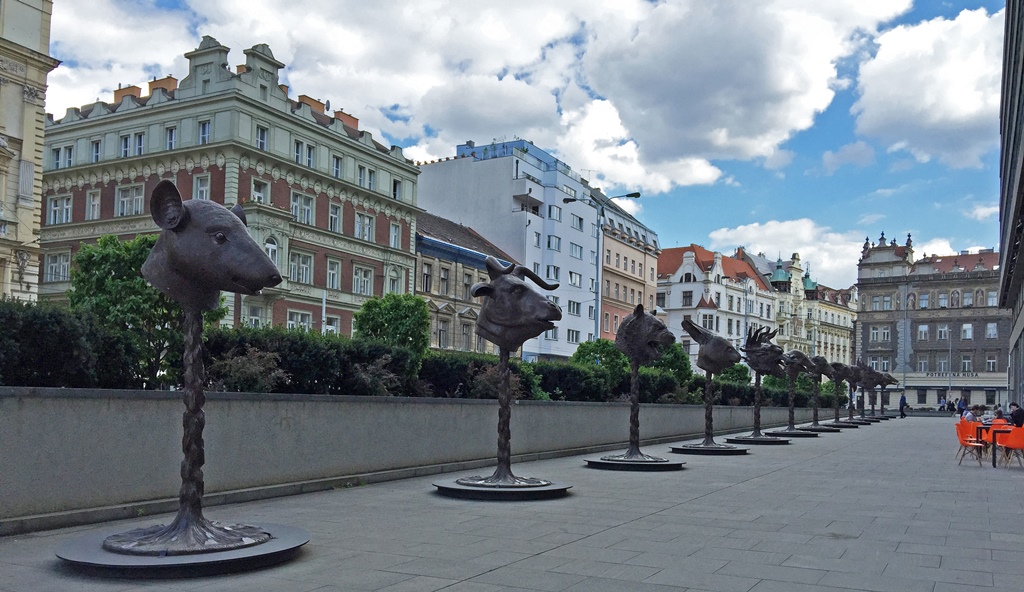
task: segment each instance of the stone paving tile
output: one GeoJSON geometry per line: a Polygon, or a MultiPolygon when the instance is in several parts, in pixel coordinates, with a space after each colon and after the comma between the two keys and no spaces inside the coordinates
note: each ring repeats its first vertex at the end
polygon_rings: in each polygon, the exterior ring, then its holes
{"type": "Polygon", "coordinates": [[[750,564],[779,565],[789,557],[789,554],[784,553],[780,553],[719,548],[705,548],[689,556],[694,559],[711,559],[727,561],[738,561],[750,564]]]}
{"type": "Polygon", "coordinates": [[[739,561],[731,561],[723,567],[714,573],[719,574],[741,576],[764,580],[768,580],[792,583],[809,584],[816,584],[827,572],[823,570],[808,569],[796,567],[750,563],[739,561]]]}
{"type": "Polygon", "coordinates": [[[929,580],[919,580],[882,575],[876,575],[860,573],[828,572],[817,584],[829,586],[874,592],[932,592],[936,582],[929,580]]]}
{"type": "Polygon", "coordinates": [[[587,560],[575,560],[566,564],[550,569],[554,572],[581,575],[606,579],[635,582],[639,582],[652,576],[659,572],[662,568],[647,567],[635,565],[628,565],[617,563],[610,563],[587,560]]]}
{"type": "Polygon", "coordinates": [[[875,562],[852,560],[840,560],[810,555],[798,555],[794,554],[781,564],[785,567],[793,567],[843,573],[880,575],[888,564],[881,562],[875,562]]]}
{"type": "Polygon", "coordinates": [[[890,575],[898,577],[906,577],[937,582],[957,583],[963,585],[973,585],[991,587],[993,583],[993,574],[976,569],[972,570],[964,570],[944,568],[934,568],[898,565],[890,563],[883,572],[883,576],[890,575]]]}
{"type": "Polygon", "coordinates": [[[539,572],[532,570],[521,569],[515,566],[500,568],[475,577],[470,581],[519,587],[534,590],[557,592],[564,590],[585,580],[587,577],[574,574],[565,574],[548,571],[539,572]]]}
{"type": "Polygon", "coordinates": [[[681,569],[667,568],[645,580],[644,583],[663,584],[681,586],[692,589],[720,592],[747,592],[760,581],[754,578],[726,575],[681,569]]]}
{"type": "Polygon", "coordinates": [[[627,592],[671,592],[687,592],[688,588],[669,585],[657,584],[652,584],[640,582],[631,582],[626,587],[621,580],[606,579],[594,577],[590,577],[577,584],[565,589],[563,592],[627,592]]]}
{"type": "Polygon", "coordinates": [[[629,564],[659,568],[674,568],[685,569],[693,571],[705,571],[709,573],[716,571],[725,565],[728,561],[717,559],[681,557],[677,555],[657,553],[643,553],[629,560],[629,564]]]}
{"type": "Polygon", "coordinates": [[[433,592],[439,590],[445,589],[454,584],[458,583],[458,580],[452,580],[428,577],[424,576],[418,576],[377,590],[377,592],[433,592]]]}

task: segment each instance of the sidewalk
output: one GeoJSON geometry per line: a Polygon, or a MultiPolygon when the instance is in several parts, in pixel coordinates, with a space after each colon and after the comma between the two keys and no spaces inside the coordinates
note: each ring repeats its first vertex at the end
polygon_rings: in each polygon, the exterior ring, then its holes
{"type": "Polygon", "coordinates": [[[535,502],[479,502],[445,498],[435,494],[431,481],[463,475],[442,475],[208,509],[207,517],[228,522],[273,522],[307,529],[313,538],[294,561],[260,571],[196,579],[130,581],[89,578],[68,570],[52,553],[58,543],[93,530],[117,531],[166,521],[167,516],[0,538],[0,590],[7,592],[89,591],[347,591],[352,590],[482,592],[534,590],[584,592],[660,591],[787,592],[861,590],[888,592],[1020,591],[1024,584],[1024,470],[955,463],[956,441],[952,419],[908,418],[793,442],[788,446],[751,447],[749,455],[734,457],[677,456],[667,452],[669,445],[644,447],[646,453],[686,460],[685,470],[658,474],[587,469],[581,456],[512,465],[517,475],[555,479],[575,485],[566,498],[535,502]]]}

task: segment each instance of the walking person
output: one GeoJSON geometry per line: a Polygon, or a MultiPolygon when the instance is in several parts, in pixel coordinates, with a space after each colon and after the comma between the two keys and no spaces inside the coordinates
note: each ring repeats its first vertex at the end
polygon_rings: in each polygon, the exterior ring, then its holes
{"type": "Polygon", "coordinates": [[[907,404],[905,393],[902,393],[899,402],[900,419],[907,417],[905,412],[907,404]]]}

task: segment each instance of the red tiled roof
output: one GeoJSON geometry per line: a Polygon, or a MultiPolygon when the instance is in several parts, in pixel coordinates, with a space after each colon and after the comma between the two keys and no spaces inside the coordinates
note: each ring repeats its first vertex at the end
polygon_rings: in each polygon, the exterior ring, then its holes
{"type": "Polygon", "coordinates": [[[954,255],[930,256],[918,260],[915,264],[923,264],[927,263],[932,265],[938,273],[950,273],[956,265],[968,272],[972,271],[981,263],[985,270],[991,271],[997,269],[999,264],[999,253],[992,251],[990,252],[954,255]]]}
{"type": "MultiPolygon", "coordinates": [[[[674,274],[681,266],[685,253],[690,252],[694,254],[695,263],[702,271],[706,272],[712,267],[716,253],[694,243],[687,247],[664,248],[658,258],[658,267],[657,271],[659,276],[668,276],[674,274]]],[[[730,278],[741,279],[749,278],[755,281],[760,289],[765,290],[769,289],[763,278],[744,260],[722,255],[722,265],[724,274],[730,278]]]]}
{"type": "Polygon", "coordinates": [[[710,308],[715,309],[719,308],[713,301],[702,295],[702,296],[695,308],[702,309],[710,308]]]}

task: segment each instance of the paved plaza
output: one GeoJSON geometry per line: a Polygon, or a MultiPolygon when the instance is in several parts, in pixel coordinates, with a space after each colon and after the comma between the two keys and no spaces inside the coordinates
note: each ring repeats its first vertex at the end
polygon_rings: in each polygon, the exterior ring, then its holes
{"type": "MultiPolygon", "coordinates": [[[[82,576],[66,568],[52,553],[57,544],[95,530],[117,531],[167,520],[166,516],[0,538],[0,590],[7,592],[92,591],[388,591],[497,592],[501,591],[644,592],[720,591],[725,592],[792,592],[862,590],[886,592],[1020,591],[1024,586],[1024,468],[1000,469],[954,460],[956,445],[952,419],[913,417],[796,441],[788,446],[752,447],[749,455],[733,457],[675,456],[687,462],[683,471],[654,474],[586,469],[583,457],[568,457],[512,465],[517,475],[563,480],[574,484],[569,497],[533,502],[480,502],[446,498],[435,494],[432,481],[464,475],[433,476],[207,509],[209,519],[287,524],[307,529],[313,538],[294,561],[255,572],[190,579],[120,580],[82,576]]],[[[649,454],[668,456],[668,444],[643,448],[649,454]]]]}

